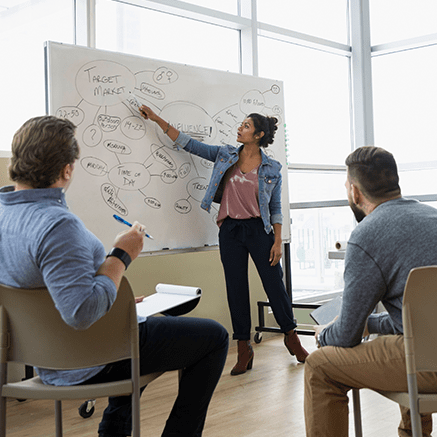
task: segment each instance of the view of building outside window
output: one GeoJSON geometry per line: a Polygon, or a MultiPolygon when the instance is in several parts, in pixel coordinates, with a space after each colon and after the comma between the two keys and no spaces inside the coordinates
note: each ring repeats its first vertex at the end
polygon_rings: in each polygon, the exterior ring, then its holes
{"type": "Polygon", "coordinates": [[[344,260],[330,257],[328,253],[333,252],[343,253],[335,249],[335,243],[347,241],[354,226],[353,216],[349,208],[348,206],[332,208],[316,208],[291,211],[292,223],[292,261],[293,301],[306,301],[319,300],[321,295],[331,295],[342,290],[344,284],[343,280],[344,260]]]}
{"type": "MultiPolygon", "coordinates": [[[[293,295],[293,300],[300,301],[318,300],[321,294],[332,295],[341,291],[343,287],[343,277],[344,261],[340,259],[332,259],[331,252],[338,256],[335,244],[339,241],[347,241],[355,225],[354,215],[348,206],[337,206],[335,207],[325,207],[299,208],[291,210],[291,264],[293,295]]],[[[329,202],[346,205],[346,191],[345,187],[346,170],[333,172],[297,171],[289,171],[289,178],[290,202],[294,205],[299,204],[329,202]]]]}

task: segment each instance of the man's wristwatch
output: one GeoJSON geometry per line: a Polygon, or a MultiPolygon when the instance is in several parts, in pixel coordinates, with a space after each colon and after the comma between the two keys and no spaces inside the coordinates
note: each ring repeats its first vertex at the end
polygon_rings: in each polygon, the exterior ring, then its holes
{"type": "Polygon", "coordinates": [[[107,258],[113,256],[119,259],[124,263],[125,267],[126,270],[130,264],[132,260],[130,256],[127,252],[122,249],[115,247],[108,252],[107,258]]]}

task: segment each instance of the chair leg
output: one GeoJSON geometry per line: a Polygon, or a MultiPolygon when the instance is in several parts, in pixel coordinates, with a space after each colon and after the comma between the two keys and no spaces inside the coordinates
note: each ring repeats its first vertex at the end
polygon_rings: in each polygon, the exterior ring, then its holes
{"type": "Polygon", "coordinates": [[[410,409],[411,420],[412,430],[412,436],[415,437],[422,437],[422,428],[421,417],[417,410],[414,412],[410,409]]]}
{"type": "MultiPolygon", "coordinates": [[[[132,399],[132,437],[140,437],[140,390],[138,377],[136,378],[133,377],[132,399]]],[[[139,375],[139,358],[131,360],[132,371],[132,375],[139,375]]]]}
{"type": "Polygon", "coordinates": [[[6,398],[1,396],[2,387],[5,383],[6,385],[7,375],[7,364],[5,363],[1,363],[0,366],[0,422],[0,437],[6,437],[6,398]]]}
{"type": "Polygon", "coordinates": [[[359,389],[352,389],[353,408],[354,412],[354,418],[355,436],[358,437],[362,437],[362,428],[361,417],[360,396],[359,389]]]}
{"type": "Polygon", "coordinates": [[[421,418],[419,413],[418,402],[418,394],[417,379],[415,374],[407,374],[408,389],[410,408],[410,412],[412,431],[412,437],[422,437],[422,427],[421,418]]]}
{"type": "Polygon", "coordinates": [[[62,422],[62,406],[61,401],[57,400],[55,402],[55,421],[56,437],[62,437],[63,433],[62,422]]]}
{"type": "Polygon", "coordinates": [[[0,401],[0,437],[6,437],[6,398],[1,396],[0,401]]]}

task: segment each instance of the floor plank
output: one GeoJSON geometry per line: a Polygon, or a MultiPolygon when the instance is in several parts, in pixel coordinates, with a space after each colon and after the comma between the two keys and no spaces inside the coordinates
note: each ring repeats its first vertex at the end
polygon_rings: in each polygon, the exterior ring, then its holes
{"type": "MultiPolygon", "coordinates": [[[[231,377],[229,373],[236,361],[236,346],[231,347],[229,353],[224,372],[211,403],[204,432],[204,437],[230,437],[234,436],[251,437],[305,437],[303,405],[303,375],[304,365],[297,362],[295,358],[290,356],[283,345],[282,336],[277,336],[263,339],[260,344],[254,344],[255,356],[253,369],[245,374],[231,377]]],[[[8,400],[7,437],[54,437],[54,404],[50,401],[22,401],[8,400]]],[[[168,372],[149,385],[142,396],[141,407],[141,422],[142,436],[159,437],[161,433],[168,415],[177,393],[177,372],[168,372]]],[[[363,433],[365,437],[397,437],[397,427],[399,420],[399,411],[396,404],[368,390],[361,390],[361,398],[363,425],[363,433]]],[[[98,399],[93,416],[87,419],[81,418],[78,413],[79,404],[75,401],[63,402],[64,437],[96,437],[99,420],[106,405],[106,399],[98,399]]],[[[314,337],[301,336],[302,343],[310,351],[315,350],[314,337]]],[[[350,436],[354,436],[352,417],[350,423],[350,436]]]]}

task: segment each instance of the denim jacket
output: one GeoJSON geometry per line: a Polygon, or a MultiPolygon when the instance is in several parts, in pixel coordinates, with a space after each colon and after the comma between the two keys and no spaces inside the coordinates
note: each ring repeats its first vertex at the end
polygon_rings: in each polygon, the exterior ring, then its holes
{"type": "MultiPolygon", "coordinates": [[[[243,146],[239,148],[230,145],[222,146],[207,145],[193,139],[188,135],[181,132],[175,142],[176,146],[183,148],[185,151],[201,157],[214,163],[212,175],[204,197],[201,203],[201,208],[209,212],[213,201],[220,202],[221,197],[217,197],[219,187],[224,175],[229,168],[238,161],[240,151],[243,146]]],[[[266,233],[272,232],[272,224],[278,223],[282,225],[281,200],[281,188],[282,184],[281,165],[278,161],[270,158],[261,150],[262,160],[258,173],[259,191],[259,201],[260,211],[266,233]]]]}

